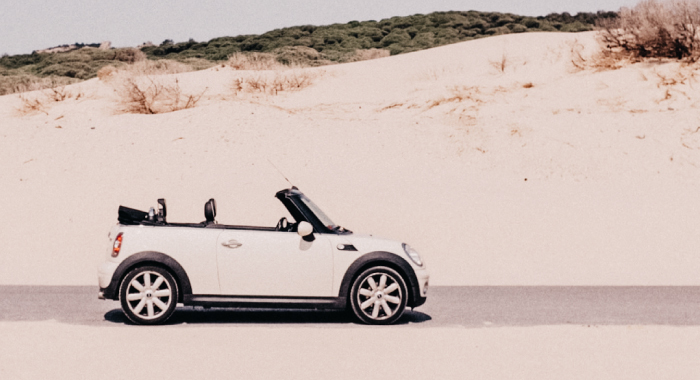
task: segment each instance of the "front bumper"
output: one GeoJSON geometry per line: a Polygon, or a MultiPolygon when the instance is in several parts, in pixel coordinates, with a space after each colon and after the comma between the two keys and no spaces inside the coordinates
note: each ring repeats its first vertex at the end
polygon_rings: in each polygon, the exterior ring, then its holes
{"type": "Polygon", "coordinates": [[[426,302],[427,298],[427,294],[429,283],[429,273],[425,268],[421,268],[416,270],[415,271],[418,288],[418,292],[413,303],[413,307],[417,307],[422,305],[426,302]]]}

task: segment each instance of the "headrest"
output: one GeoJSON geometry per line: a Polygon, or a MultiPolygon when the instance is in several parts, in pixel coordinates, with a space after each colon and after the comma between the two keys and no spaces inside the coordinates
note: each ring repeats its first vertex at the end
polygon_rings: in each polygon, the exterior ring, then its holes
{"type": "Polygon", "coordinates": [[[211,199],[205,203],[204,211],[205,213],[205,217],[207,222],[211,223],[215,222],[216,212],[216,203],[214,199],[213,198],[211,199]]]}

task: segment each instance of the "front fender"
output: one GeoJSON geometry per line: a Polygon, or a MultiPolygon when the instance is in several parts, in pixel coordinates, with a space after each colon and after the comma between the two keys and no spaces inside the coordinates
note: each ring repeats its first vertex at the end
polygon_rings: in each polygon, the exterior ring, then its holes
{"type": "Polygon", "coordinates": [[[370,252],[356,259],[349,267],[344,276],[340,286],[339,297],[347,301],[350,292],[350,288],[357,275],[365,269],[369,267],[382,265],[390,267],[398,271],[403,277],[407,284],[409,296],[407,306],[412,307],[420,306],[424,301],[421,296],[418,281],[415,273],[410,264],[400,257],[393,253],[382,251],[370,252]]]}

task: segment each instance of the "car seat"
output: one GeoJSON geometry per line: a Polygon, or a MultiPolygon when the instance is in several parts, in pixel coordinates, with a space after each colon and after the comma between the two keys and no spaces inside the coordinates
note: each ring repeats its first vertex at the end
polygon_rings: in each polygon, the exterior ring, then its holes
{"type": "Polygon", "coordinates": [[[216,224],[215,218],[216,216],[216,205],[215,198],[214,200],[213,198],[206,202],[204,207],[205,219],[206,219],[203,223],[206,225],[216,224]]]}

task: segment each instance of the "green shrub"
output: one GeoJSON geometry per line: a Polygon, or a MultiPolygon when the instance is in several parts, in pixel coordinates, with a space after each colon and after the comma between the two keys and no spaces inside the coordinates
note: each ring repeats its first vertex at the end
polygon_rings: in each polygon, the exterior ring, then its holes
{"type": "Polygon", "coordinates": [[[540,22],[534,19],[529,18],[525,20],[524,21],[524,25],[525,27],[533,29],[541,27],[540,26],[540,22]]]}
{"type": "Polygon", "coordinates": [[[410,36],[405,30],[398,29],[398,30],[393,31],[386,36],[381,40],[381,46],[387,47],[393,44],[398,44],[412,40],[410,36]]]}
{"type": "Polygon", "coordinates": [[[276,56],[276,60],[281,63],[288,66],[319,66],[329,64],[332,62],[324,57],[326,56],[312,48],[304,46],[287,46],[274,50],[272,53],[276,56]]]}
{"type": "Polygon", "coordinates": [[[512,33],[522,33],[527,31],[529,29],[525,26],[520,24],[511,24],[508,26],[512,33]],[[512,27],[509,26],[512,25],[512,27]]]}

